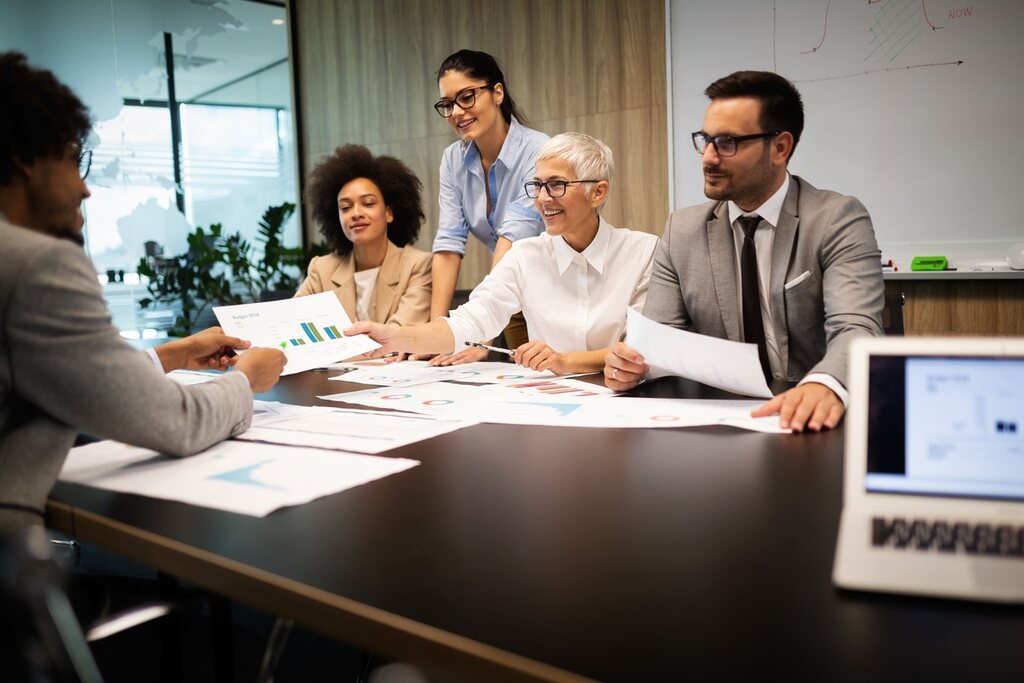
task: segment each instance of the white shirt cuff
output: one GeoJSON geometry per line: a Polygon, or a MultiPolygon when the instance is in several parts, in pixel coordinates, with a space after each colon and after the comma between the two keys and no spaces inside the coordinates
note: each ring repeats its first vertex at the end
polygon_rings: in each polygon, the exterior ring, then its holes
{"type": "Polygon", "coordinates": [[[144,351],[149,357],[155,368],[162,374],[164,374],[164,370],[161,362],[157,353],[154,348],[148,348],[144,351]]]}
{"type": "Polygon", "coordinates": [[[467,346],[466,341],[479,341],[476,339],[472,339],[466,334],[468,325],[462,325],[458,319],[454,317],[450,313],[448,317],[440,318],[447,323],[454,337],[454,345],[452,351],[442,352],[446,355],[450,355],[462,350],[467,346]]]}
{"type": "Polygon", "coordinates": [[[243,376],[246,380],[250,388],[252,388],[252,384],[250,379],[244,371],[238,369],[233,367],[231,368],[231,372],[239,374],[243,376]]]}
{"type": "Polygon", "coordinates": [[[812,373],[804,377],[798,384],[798,386],[810,382],[820,383],[832,390],[839,398],[843,404],[845,409],[848,405],[849,393],[845,388],[837,379],[830,375],[823,373],[812,373]]]}

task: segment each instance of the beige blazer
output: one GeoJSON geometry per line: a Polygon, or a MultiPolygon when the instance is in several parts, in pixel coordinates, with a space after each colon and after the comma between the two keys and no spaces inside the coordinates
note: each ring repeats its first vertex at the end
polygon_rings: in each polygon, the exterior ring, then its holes
{"type": "MultiPolygon", "coordinates": [[[[431,292],[431,266],[432,254],[409,246],[401,248],[389,241],[386,253],[376,281],[374,294],[368,314],[371,321],[402,326],[429,323],[431,292]]],[[[355,270],[354,257],[351,253],[345,256],[330,254],[312,259],[308,269],[308,275],[294,296],[302,296],[334,290],[349,318],[356,322],[356,306],[357,296],[354,275],[355,270]]]]}

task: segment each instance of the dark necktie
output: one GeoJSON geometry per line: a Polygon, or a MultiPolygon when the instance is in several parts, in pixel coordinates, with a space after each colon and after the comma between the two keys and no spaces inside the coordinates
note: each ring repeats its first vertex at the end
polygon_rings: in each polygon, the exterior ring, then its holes
{"type": "Polygon", "coordinates": [[[766,380],[771,383],[772,375],[768,358],[761,307],[756,249],[754,241],[754,234],[761,220],[761,216],[741,216],[738,220],[744,234],[741,256],[742,313],[744,333],[744,340],[749,343],[757,343],[758,355],[766,380]]]}

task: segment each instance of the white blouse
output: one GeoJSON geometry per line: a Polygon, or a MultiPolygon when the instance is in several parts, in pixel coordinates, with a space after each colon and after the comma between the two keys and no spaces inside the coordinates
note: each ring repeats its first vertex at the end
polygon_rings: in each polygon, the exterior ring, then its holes
{"type": "Polygon", "coordinates": [[[377,279],[380,271],[380,267],[354,272],[354,278],[356,290],[356,311],[358,321],[371,320],[370,309],[373,304],[373,298],[377,279]]]}
{"type": "Polygon", "coordinates": [[[627,306],[643,307],[658,239],[652,234],[613,227],[602,218],[595,238],[583,252],[576,252],[560,236],[542,235],[515,241],[511,249],[473,291],[467,303],[455,310],[446,319],[455,337],[455,350],[461,350],[467,341],[490,339],[499,333],[515,313],[522,311],[526,319],[529,339],[542,341],[561,353],[603,349],[621,339],[625,329],[627,306]]]}

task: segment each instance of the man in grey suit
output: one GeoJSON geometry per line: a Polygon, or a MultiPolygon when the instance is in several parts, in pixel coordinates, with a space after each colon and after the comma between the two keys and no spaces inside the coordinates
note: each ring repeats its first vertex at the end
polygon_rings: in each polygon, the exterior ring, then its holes
{"type": "MultiPolygon", "coordinates": [[[[852,337],[882,334],[881,313],[885,301],[879,252],[868,213],[857,199],[818,189],[788,172],[787,165],[803,129],[803,107],[799,93],[789,81],[771,72],[737,72],[712,83],[704,93],[711,99],[701,130],[692,134],[695,149],[702,155],[705,194],[713,201],[678,211],[671,215],[656,256],[644,314],[657,321],[700,334],[757,344],[765,378],[799,382],[797,387],[778,395],[752,413],[755,417],[779,413],[781,425],[797,431],[835,427],[845,411],[847,350],[852,337]]],[[[623,392],[639,384],[648,370],[642,356],[622,342],[606,356],[605,375],[607,386],[623,392]]]]}
{"type": "Polygon", "coordinates": [[[143,353],[123,342],[105,307],[94,267],[83,250],[81,202],[90,195],[84,182],[91,154],[81,145],[91,126],[83,103],[49,72],[30,68],[21,54],[1,53],[0,58],[0,408],[0,532],[41,521],[45,499],[79,430],[180,456],[193,454],[248,428],[251,419],[253,393],[271,389],[284,367],[285,356],[277,349],[251,349],[234,362],[229,349],[248,347],[247,342],[224,335],[217,327],[143,353]],[[184,387],[164,377],[161,372],[184,367],[220,367],[233,363],[234,371],[208,383],[184,387]]]}

